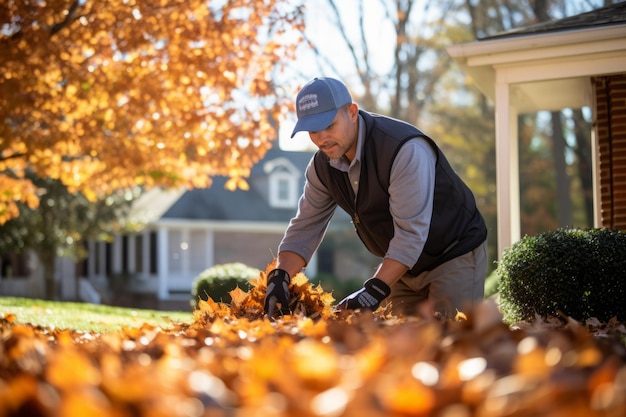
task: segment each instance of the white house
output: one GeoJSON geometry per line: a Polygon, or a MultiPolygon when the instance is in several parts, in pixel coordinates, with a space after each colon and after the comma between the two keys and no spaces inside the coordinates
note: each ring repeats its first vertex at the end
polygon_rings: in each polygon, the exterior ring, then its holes
{"type": "MultiPolygon", "coordinates": [[[[194,278],[206,268],[219,264],[238,262],[263,270],[274,258],[284,231],[297,209],[297,203],[304,184],[304,171],[313,153],[280,150],[276,145],[253,168],[249,179],[250,191],[224,189],[226,178],[218,177],[209,189],[169,190],[153,189],[142,196],[133,205],[131,220],[146,225],[137,233],[117,236],[112,242],[92,241],[87,243],[88,257],[77,265],[68,259],[58,259],[56,269],[60,299],[69,300],[102,301],[114,304],[151,308],[189,308],[190,294],[194,278]]],[[[338,210],[330,224],[326,237],[305,272],[309,278],[315,278],[320,273],[331,274],[340,278],[368,277],[375,264],[375,259],[368,254],[359,242],[349,218],[343,211],[338,210]],[[346,244],[347,240],[356,244],[346,244]]],[[[44,296],[42,272],[33,256],[13,258],[5,269],[14,271],[10,276],[5,272],[0,280],[0,294],[38,298],[44,296]]]]}
{"type": "MultiPolygon", "coordinates": [[[[154,189],[144,195],[134,204],[131,217],[146,226],[138,233],[116,237],[113,242],[88,242],[89,257],[83,262],[81,274],[101,290],[111,288],[115,299],[111,302],[141,306],[155,306],[162,308],[188,305],[193,280],[202,270],[217,264],[240,262],[263,270],[273,259],[284,230],[296,211],[298,199],[304,183],[304,171],[312,152],[286,152],[276,148],[271,150],[252,170],[249,180],[250,191],[224,189],[225,178],[215,178],[211,188],[186,190],[168,190],[154,189]]],[[[311,276],[317,275],[317,263],[315,258],[306,271],[311,276]]]]}

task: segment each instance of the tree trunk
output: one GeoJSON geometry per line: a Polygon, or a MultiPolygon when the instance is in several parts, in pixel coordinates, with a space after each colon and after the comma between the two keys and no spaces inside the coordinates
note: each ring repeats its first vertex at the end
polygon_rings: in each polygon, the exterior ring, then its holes
{"type": "Polygon", "coordinates": [[[551,113],[552,134],[553,152],[552,151],[556,181],[557,209],[557,219],[559,226],[564,227],[572,226],[572,208],[570,194],[570,181],[567,172],[567,164],[565,158],[565,140],[560,112],[556,111],[551,113]]]}
{"type": "Polygon", "coordinates": [[[48,253],[40,253],[38,255],[43,268],[43,273],[45,288],[45,299],[50,300],[57,300],[57,286],[55,276],[55,256],[48,253]]]}
{"type": "Polygon", "coordinates": [[[573,110],[574,131],[576,140],[575,150],[578,160],[578,173],[584,197],[584,207],[586,216],[587,226],[591,228],[594,224],[593,195],[592,162],[591,141],[590,142],[591,132],[591,124],[585,120],[581,109],[573,110]]]}

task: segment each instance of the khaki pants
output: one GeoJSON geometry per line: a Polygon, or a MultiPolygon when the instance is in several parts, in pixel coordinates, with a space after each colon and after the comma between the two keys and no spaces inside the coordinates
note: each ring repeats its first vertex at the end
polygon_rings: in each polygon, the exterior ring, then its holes
{"type": "Polygon", "coordinates": [[[467,313],[475,307],[484,297],[484,285],[487,266],[487,242],[485,242],[472,251],[451,260],[430,271],[425,272],[415,277],[409,275],[405,275],[391,287],[391,293],[385,302],[392,302],[392,312],[397,315],[406,315],[432,313],[438,313],[446,317],[454,317],[458,311],[467,313]]]}

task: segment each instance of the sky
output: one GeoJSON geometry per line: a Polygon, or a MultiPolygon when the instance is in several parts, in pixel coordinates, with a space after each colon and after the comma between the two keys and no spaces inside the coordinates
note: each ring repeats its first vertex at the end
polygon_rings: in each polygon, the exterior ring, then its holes
{"type": "MultiPolygon", "coordinates": [[[[338,30],[333,13],[327,0],[306,0],[306,34],[323,52],[325,56],[333,57],[333,63],[342,74],[327,73],[319,74],[319,66],[310,50],[303,47],[299,48],[296,61],[290,64],[294,73],[300,78],[302,84],[318,75],[333,76],[341,79],[348,85],[357,88],[360,84],[359,80],[351,81],[350,76],[354,76],[354,66],[348,49],[338,30]]],[[[367,29],[366,35],[370,49],[375,72],[379,74],[384,74],[392,68],[393,52],[389,45],[395,43],[395,30],[388,25],[381,24],[384,20],[383,10],[380,4],[381,0],[334,0],[339,9],[349,37],[355,41],[359,39],[357,5],[362,3],[365,10],[365,22],[367,29]]],[[[284,121],[279,132],[279,141],[280,147],[286,150],[301,150],[312,146],[307,132],[301,132],[290,138],[291,133],[295,124],[296,115],[292,114],[289,120],[284,121]]],[[[413,7],[414,19],[425,22],[430,16],[424,14],[425,6],[430,0],[418,0],[413,7]]],[[[582,0],[573,0],[565,4],[569,6],[575,5],[581,10],[569,10],[569,14],[575,14],[584,11],[587,7],[580,8],[582,0]]],[[[428,9],[433,15],[437,15],[439,11],[435,8],[428,9]]],[[[355,90],[356,95],[362,93],[355,90]]]]}
{"type": "MultiPolygon", "coordinates": [[[[306,0],[306,34],[323,52],[325,56],[333,57],[333,63],[338,69],[346,68],[346,74],[335,74],[329,71],[321,75],[318,64],[312,52],[304,47],[299,48],[296,61],[292,63],[292,69],[301,79],[302,84],[317,76],[330,76],[339,78],[347,84],[351,86],[350,80],[344,78],[348,73],[354,71],[350,53],[338,30],[327,0],[306,0]]],[[[355,41],[359,38],[357,16],[353,9],[357,3],[362,2],[365,9],[365,24],[372,29],[367,31],[368,40],[377,70],[381,72],[391,69],[392,57],[392,50],[384,46],[395,41],[395,35],[391,28],[386,28],[378,23],[381,19],[382,11],[379,0],[337,0],[336,3],[343,18],[342,23],[346,25],[348,36],[355,41]]],[[[279,134],[279,144],[282,149],[291,150],[315,149],[310,140],[307,132],[299,132],[292,139],[290,136],[296,121],[296,115],[292,114],[290,120],[283,121],[279,134]]]]}

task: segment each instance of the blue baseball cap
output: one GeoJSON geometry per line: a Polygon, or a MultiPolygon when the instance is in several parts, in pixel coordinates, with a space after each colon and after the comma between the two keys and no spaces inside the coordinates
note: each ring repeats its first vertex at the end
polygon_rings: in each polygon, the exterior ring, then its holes
{"type": "Polygon", "coordinates": [[[352,103],[352,98],[347,88],[342,82],[332,78],[322,77],[318,77],[308,82],[299,92],[296,99],[296,108],[298,120],[294,129],[291,135],[292,139],[297,132],[302,131],[316,132],[326,129],[334,119],[337,113],[338,109],[347,104],[352,103]]]}

